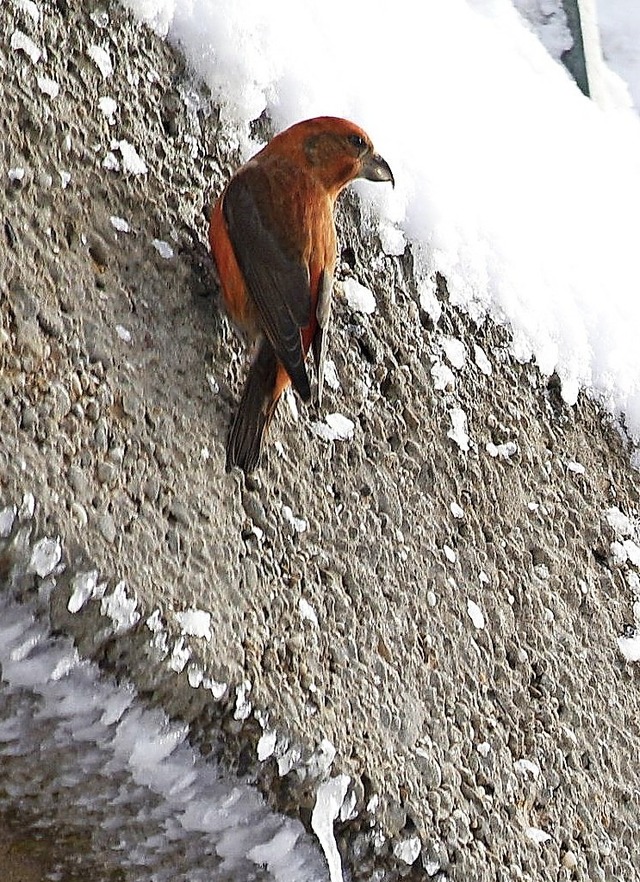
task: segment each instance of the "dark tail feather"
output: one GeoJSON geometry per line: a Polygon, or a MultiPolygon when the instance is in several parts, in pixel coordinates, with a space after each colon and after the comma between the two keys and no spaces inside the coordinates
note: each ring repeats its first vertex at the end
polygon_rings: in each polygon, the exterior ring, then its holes
{"type": "Polygon", "coordinates": [[[240,404],[231,427],[227,442],[227,454],[226,467],[228,471],[235,466],[239,467],[247,474],[255,470],[259,462],[263,438],[275,410],[278,399],[273,400],[278,364],[272,345],[264,338],[250,368],[240,404]]]}

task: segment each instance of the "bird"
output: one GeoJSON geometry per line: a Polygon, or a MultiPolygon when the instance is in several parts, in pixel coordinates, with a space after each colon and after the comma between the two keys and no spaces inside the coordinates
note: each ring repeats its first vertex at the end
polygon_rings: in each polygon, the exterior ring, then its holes
{"type": "Polygon", "coordinates": [[[277,134],[254,156],[236,171],[214,204],[210,217],[209,242],[219,276],[224,306],[233,321],[257,346],[226,443],[226,471],[239,467],[246,475],[258,468],[265,434],[281,396],[291,383],[303,402],[311,399],[311,386],[305,362],[310,347],[313,351],[317,381],[317,400],[321,402],[337,243],[334,213],[337,196],[356,178],[396,184],[389,164],[377,153],[364,129],[340,117],[323,116],[301,121],[277,134]]]}

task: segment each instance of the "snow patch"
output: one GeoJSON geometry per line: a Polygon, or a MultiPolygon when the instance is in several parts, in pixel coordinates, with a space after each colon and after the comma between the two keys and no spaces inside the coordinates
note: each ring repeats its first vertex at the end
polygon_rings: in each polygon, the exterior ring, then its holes
{"type": "Polygon", "coordinates": [[[375,312],[376,306],[376,302],[375,297],[370,290],[352,278],[346,278],[343,283],[343,287],[345,298],[350,308],[353,312],[357,312],[365,314],[371,314],[375,312]]]}

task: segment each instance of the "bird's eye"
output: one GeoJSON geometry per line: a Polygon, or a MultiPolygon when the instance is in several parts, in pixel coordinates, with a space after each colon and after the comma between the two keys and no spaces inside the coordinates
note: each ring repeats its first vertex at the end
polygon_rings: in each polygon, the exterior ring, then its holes
{"type": "Polygon", "coordinates": [[[349,136],[348,135],[348,140],[351,145],[356,149],[359,155],[363,154],[367,148],[367,144],[365,140],[360,135],[354,134],[349,136]]]}

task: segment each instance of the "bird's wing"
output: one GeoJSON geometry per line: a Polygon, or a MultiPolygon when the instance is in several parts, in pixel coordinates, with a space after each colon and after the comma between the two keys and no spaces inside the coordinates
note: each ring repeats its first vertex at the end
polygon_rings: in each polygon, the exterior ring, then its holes
{"type": "Polygon", "coordinates": [[[303,249],[295,247],[293,227],[299,219],[288,215],[285,209],[278,218],[278,181],[274,181],[259,164],[250,164],[229,183],[224,197],[223,212],[230,240],[249,295],[257,309],[263,331],[290,377],[295,388],[304,400],[310,400],[310,389],[300,331],[311,323],[311,296],[309,270],[303,258],[303,249]]]}

